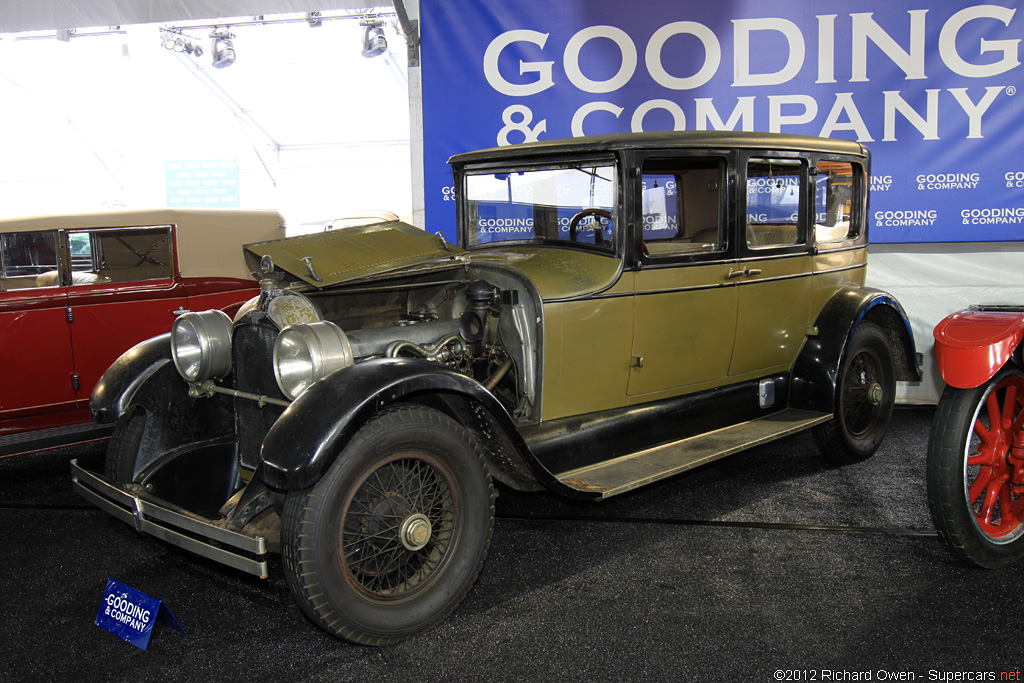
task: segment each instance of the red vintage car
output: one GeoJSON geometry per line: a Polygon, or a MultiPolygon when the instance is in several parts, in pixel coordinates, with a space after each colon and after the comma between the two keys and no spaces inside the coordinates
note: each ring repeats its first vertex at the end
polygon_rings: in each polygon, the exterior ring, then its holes
{"type": "Polygon", "coordinates": [[[284,220],[278,212],[213,209],[172,210],[162,209],[0,220],[0,364],[3,379],[0,390],[0,457],[107,436],[109,429],[91,423],[88,407],[90,394],[99,377],[119,355],[140,341],[166,330],[177,314],[187,311],[236,306],[251,297],[258,287],[239,255],[242,244],[284,237],[284,220]]]}
{"type": "Polygon", "coordinates": [[[988,568],[1003,567],[1024,555],[1024,374],[1021,342],[1024,337],[1024,307],[984,306],[954,313],[940,322],[934,330],[936,362],[947,387],[941,396],[930,435],[927,464],[928,499],[934,522],[945,543],[957,557],[971,565],[988,568]]]}

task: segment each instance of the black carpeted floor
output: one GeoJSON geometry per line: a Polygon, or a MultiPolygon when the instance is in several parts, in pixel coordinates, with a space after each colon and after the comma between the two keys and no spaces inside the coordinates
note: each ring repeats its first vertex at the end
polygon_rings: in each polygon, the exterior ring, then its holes
{"type": "Polygon", "coordinates": [[[437,629],[398,646],[374,649],[334,640],[307,622],[294,604],[275,561],[269,581],[250,578],[144,537],[76,498],[69,488],[68,459],[101,459],[103,446],[90,446],[0,460],[0,523],[4,540],[0,582],[0,680],[155,681],[329,681],[558,680],[562,681],[1015,680],[1024,664],[1023,563],[998,571],[971,570],[957,565],[935,537],[927,510],[923,469],[931,409],[898,410],[893,428],[878,455],[864,463],[839,469],[822,465],[809,434],[796,436],[598,505],[577,505],[547,496],[501,492],[491,554],[476,586],[455,613],[437,629]],[[157,625],[147,653],[93,625],[108,576],[166,602],[188,634],[157,625]],[[989,672],[993,678],[964,677],[989,672]]]}

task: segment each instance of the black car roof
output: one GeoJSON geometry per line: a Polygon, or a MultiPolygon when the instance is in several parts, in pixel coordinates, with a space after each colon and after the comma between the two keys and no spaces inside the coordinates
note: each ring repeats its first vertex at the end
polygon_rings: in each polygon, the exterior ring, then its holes
{"type": "Polygon", "coordinates": [[[573,154],[630,149],[706,149],[753,148],[779,150],[806,151],[853,155],[867,157],[867,148],[855,141],[790,134],[736,131],[683,131],[610,134],[551,140],[473,151],[451,156],[449,163],[455,165],[470,163],[563,154],[573,154]]]}

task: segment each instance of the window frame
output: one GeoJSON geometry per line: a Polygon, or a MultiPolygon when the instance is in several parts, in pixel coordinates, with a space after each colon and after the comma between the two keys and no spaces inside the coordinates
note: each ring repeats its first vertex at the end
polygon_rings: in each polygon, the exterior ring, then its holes
{"type": "Polygon", "coordinates": [[[616,154],[591,155],[567,156],[554,159],[529,160],[513,164],[498,162],[468,165],[460,171],[456,187],[457,212],[460,246],[469,251],[516,246],[553,246],[571,249],[579,249],[604,255],[621,255],[626,229],[623,207],[622,163],[616,154]],[[588,242],[572,242],[567,239],[548,239],[535,237],[528,239],[475,243],[470,242],[471,231],[468,189],[468,183],[471,176],[485,175],[504,172],[513,173],[577,168],[582,165],[607,166],[612,168],[611,188],[614,194],[610,203],[612,216],[613,236],[611,243],[604,246],[588,242]]]}
{"type": "Polygon", "coordinates": [[[175,225],[169,224],[159,224],[157,225],[127,225],[123,226],[68,228],[61,230],[61,251],[67,255],[61,273],[66,285],[74,287],[101,284],[121,284],[138,282],[140,283],[174,279],[177,272],[174,236],[175,225]],[[73,279],[75,272],[94,272],[98,274],[103,270],[103,256],[102,239],[104,235],[134,231],[163,231],[167,245],[168,262],[166,266],[167,272],[158,276],[139,278],[104,280],[75,283],[73,279]],[[87,270],[74,269],[71,257],[70,239],[72,234],[89,234],[92,266],[87,270]]]}
{"type": "MultiPolygon", "coordinates": [[[[851,164],[853,171],[852,209],[850,223],[857,226],[859,230],[858,235],[841,240],[822,242],[817,241],[813,228],[816,223],[816,215],[812,225],[811,236],[812,248],[816,251],[837,251],[862,248],[868,243],[868,194],[866,190],[868,179],[868,167],[865,160],[836,154],[819,153],[812,156],[810,161],[816,171],[820,161],[851,164]]],[[[811,187],[812,203],[815,215],[818,208],[814,197],[815,188],[811,187]]]]}
{"type": "Polygon", "coordinates": [[[734,171],[737,153],[733,150],[695,149],[636,150],[628,165],[636,170],[632,193],[635,199],[631,214],[631,238],[637,269],[676,267],[689,264],[705,264],[736,260],[734,232],[733,188],[735,184],[734,171]],[[683,165],[688,161],[717,160],[719,167],[719,234],[722,248],[715,251],[680,252],[673,254],[644,254],[642,201],[644,166],[648,161],[671,162],[677,160],[683,165]]]}
{"type": "Polygon", "coordinates": [[[811,158],[807,153],[768,149],[745,150],[738,161],[737,170],[738,177],[736,190],[737,214],[737,240],[741,260],[753,260],[779,256],[797,255],[807,253],[811,247],[810,209],[812,198],[813,187],[810,181],[811,158]],[[798,238],[796,242],[752,247],[747,240],[747,232],[749,211],[748,196],[749,167],[752,160],[776,159],[783,163],[791,164],[796,163],[800,166],[800,188],[798,192],[798,217],[796,224],[798,238]]]}

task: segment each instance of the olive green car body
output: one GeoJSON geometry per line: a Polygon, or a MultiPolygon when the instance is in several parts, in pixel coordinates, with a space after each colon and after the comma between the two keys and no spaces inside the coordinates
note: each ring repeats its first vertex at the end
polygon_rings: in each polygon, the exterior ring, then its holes
{"type": "MultiPolygon", "coordinates": [[[[372,454],[344,455],[366,441],[361,435],[401,429],[398,414],[458,425],[458,439],[472,445],[485,476],[519,490],[543,490],[583,499],[607,498],[789,434],[812,429],[825,455],[841,462],[862,459],[877,450],[891,416],[896,381],[921,379],[908,318],[894,297],[866,286],[870,152],[855,142],[775,134],[702,132],[616,135],[527,144],[453,156],[458,245],[399,221],[246,245],[246,264],[260,279],[261,293],[231,319],[213,313],[183,315],[171,333],[142,343],[112,365],[91,397],[94,420],[119,424],[118,453],[103,475],[72,466],[77,492],[140,530],[244,571],[266,577],[268,551],[303,522],[289,518],[372,454]]],[[[346,626],[335,634],[362,642],[391,642],[429,627],[455,606],[449,603],[385,637],[369,627],[346,626]]],[[[308,615],[330,631],[317,599],[296,597],[308,615]]],[[[486,553],[489,530],[466,584],[467,591],[486,553]]],[[[423,536],[425,512],[402,522],[423,536]]],[[[410,553],[420,552],[419,536],[401,541],[410,553]]],[[[348,574],[339,585],[357,585],[361,579],[348,574]]]]}

